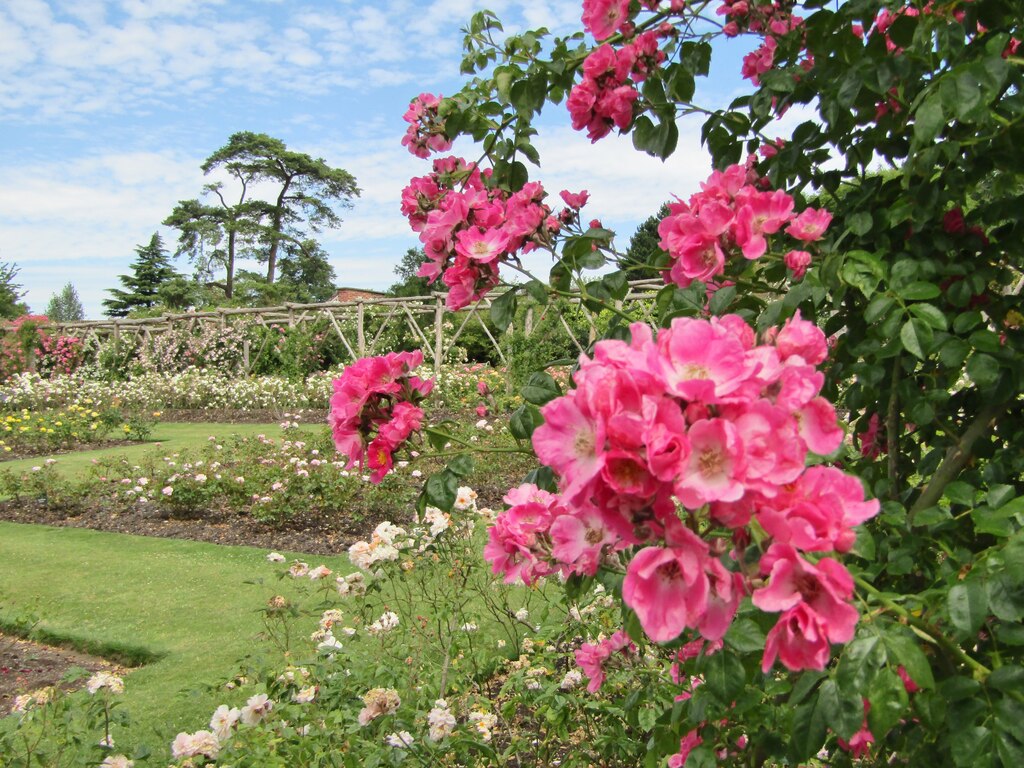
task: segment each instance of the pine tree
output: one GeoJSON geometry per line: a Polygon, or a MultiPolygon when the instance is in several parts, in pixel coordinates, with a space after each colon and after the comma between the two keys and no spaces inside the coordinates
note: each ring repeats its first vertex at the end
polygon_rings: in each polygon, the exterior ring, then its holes
{"type": "Polygon", "coordinates": [[[72,283],[68,282],[61,291],[52,295],[47,307],[46,314],[53,322],[70,322],[83,320],[85,316],[84,310],[77,292],[72,283]]]}
{"type": "Polygon", "coordinates": [[[19,270],[16,264],[4,262],[0,262],[0,319],[13,319],[28,313],[28,306],[20,300],[24,294],[21,285],[13,282],[19,270]]]}
{"type": "Polygon", "coordinates": [[[619,261],[619,268],[625,270],[629,280],[661,278],[661,267],[665,264],[664,253],[659,245],[660,237],[658,233],[658,226],[663,218],[669,214],[668,203],[661,206],[657,213],[650,217],[641,224],[631,238],[627,252],[619,261]]]}
{"type": "Polygon", "coordinates": [[[111,317],[124,317],[136,309],[148,309],[160,303],[159,287],[177,276],[164,249],[162,241],[158,233],[154,233],[148,245],[136,247],[137,259],[131,264],[132,274],[119,276],[123,289],[108,289],[113,298],[102,301],[107,310],[106,314],[111,317]]]}

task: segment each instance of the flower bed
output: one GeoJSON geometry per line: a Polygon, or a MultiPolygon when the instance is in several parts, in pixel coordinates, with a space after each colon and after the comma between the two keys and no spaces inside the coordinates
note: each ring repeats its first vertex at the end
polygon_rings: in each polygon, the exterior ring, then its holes
{"type": "Polygon", "coordinates": [[[120,409],[107,406],[96,406],[89,402],[85,404],[71,404],[62,409],[32,412],[27,408],[0,416],[0,460],[40,455],[101,445],[146,440],[156,420],[161,415],[158,411],[143,415],[124,412],[120,409]]]}

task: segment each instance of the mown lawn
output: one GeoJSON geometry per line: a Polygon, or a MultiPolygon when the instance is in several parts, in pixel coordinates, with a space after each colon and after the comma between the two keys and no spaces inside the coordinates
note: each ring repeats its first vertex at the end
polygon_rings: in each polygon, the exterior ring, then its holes
{"type": "MultiPolygon", "coordinates": [[[[212,435],[223,441],[232,435],[245,436],[254,436],[261,433],[276,437],[282,434],[278,424],[185,423],[179,422],[157,423],[148,439],[135,445],[112,447],[52,455],[58,462],[59,471],[70,479],[84,473],[94,461],[117,456],[138,460],[147,455],[164,455],[200,446],[212,435]]],[[[29,458],[0,462],[0,471],[22,472],[41,465],[48,457],[37,456],[29,458]]],[[[304,425],[299,429],[306,434],[313,434],[323,427],[316,425],[304,425]]]]}
{"type": "MultiPolygon", "coordinates": [[[[265,550],[123,535],[69,528],[0,523],[0,626],[27,612],[39,618],[39,628],[49,638],[60,638],[78,647],[103,652],[149,653],[160,658],[127,674],[124,701],[135,723],[130,737],[118,742],[118,746],[146,742],[160,755],[179,730],[201,726],[195,719],[229,699],[226,691],[199,691],[201,685],[224,682],[245,655],[274,652],[256,639],[263,627],[260,609],[273,594],[294,597],[295,583],[275,580],[265,550]]],[[[304,558],[344,573],[352,569],[346,557],[304,558]]]]}

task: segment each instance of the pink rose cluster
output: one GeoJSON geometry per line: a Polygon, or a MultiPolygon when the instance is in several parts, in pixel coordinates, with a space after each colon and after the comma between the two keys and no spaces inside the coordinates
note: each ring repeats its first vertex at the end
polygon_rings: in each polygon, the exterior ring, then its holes
{"type": "Polygon", "coordinates": [[[605,664],[616,654],[628,655],[636,652],[636,646],[624,631],[618,630],[610,637],[606,638],[595,644],[591,643],[583,643],[575,653],[575,660],[577,665],[589,679],[588,691],[594,693],[600,689],[606,677],[605,664]]]}
{"type": "Polygon", "coordinates": [[[828,454],[844,439],[832,404],[819,394],[825,378],[817,368],[828,356],[825,334],[798,314],[758,340],[753,329],[736,314],[704,320],[678,317],[655,338],[648,325],[633,324],[631,341],[599,341],[591,359],[581,355],[575,389],[543,406],[544,423],[532,434],[535,452],[560,478],[558,495],[525,484],[506,495],[507,508],[491,527],[485,553],[495,572],[528,583],[552,573],[594,575],[602,564],[628,558],[622,600],[634,610],[646,634],[655,642],[669,642],[690,628],[712,642],[724,637],[742,598],[749,593],[756,607],[781,614],[765,645],[764,668],[769,669],[777,657],[790,669],[823,668],[832,644],[851,640],[858,615],[851,603],[853,581],[843,565],[820,553],[849,551],[855,539],[853,528],[878,512],[877,500],[866,501],[860,481],[831,466],[806,467],[807,453],[828,454]],[[759,550],[748,552],[753,522],[770,537],[759,550]]]}
{"type": "MultiPolygon", "coordinates": [[[[630,11],[630,0],[583,0],[582,22],[585,29],[593,35],[595,39],[601,41],[621,32],[624,37],[631,37],[636,30],[630,11]]],[[[667,3],[667,10],[674,14],[681,14],[686,8],[686,0],[671,0],[667,3]]],[[[662,0],[640,0],[639,7],[651,12],[659,10],[662,0]]],[[[662,14],[666,9],[661,9],[662,14]]]]}
{"type": "Polygon", "coordinates": [[[407,147],[410,152],[419,158],[428,158],[431,152],[442,152],[451,149],[451,141],[444,135],[444,121],[439,117],[438,109],[442,96],[426,93],[422,93],[411,102],[409,108],[403,116],[403,120],[410,124],[402,140],[402,145],[407,147]]]}
{"type": "MultiPolygon", "coordinates": [[[[724,16],[727,20],[723,27],[723,33],[728,37],[734,37],[745,32],[764,34],[764,41],[759,47],[745,56],[743,60],[741,74],[755,85],[759,85],[759,77],[772,68],[779,38],[783,37],[802,25],[803,19],[790,13],[793,4],[778,2],[759,4],[742,0],[724,0],[717,10],[717,15],[724,16]]],[[[812,64],[809,58],[804,64],[806,69],[812,64]]]]}
{"type": "MultiPolygon", "coordinates": [[[[577,209],[567,202],[568,208],[556,217],[544,200],[546,194],[540,182],[528,182],[519,192],[510,193],[485,183],[490,172],[459,158],[450,157],[436,160],[430,175],[413,179],[402,193],[402,210],[422,243],[428,259],[417,273],[432,283],[439,277],[448,288],[447,305],[450,310],[458,310],[477,300],[499,283],[499,264],[543,245],[548,245],[563,224],[575,218],[577,209]]],[[[562,195],[582,205],[586,200],[586,194],[572,195],[566,192],[562,195]]]]}
{"type": "Polygon", "coordinates": [[[660,39],[672,33],[672,26],[644,32],[618,48],[610,44],[601,45],[589,54],[583,64],[583,79],[571,91],[566,103],[575,130],[586,130],[593,143],[610,133],[614,126],[621,132],[628,129],[634,118],[635,105],[640,96],[637,85],[645,80],[667,58],[659,43],[660,39]]]}
{"type": "MultiPolygon", "coordinates": [[[[726,258],[740,256],[748,260],[759,259],[769,250],[769,237],[783,231],[792,238],[805,244],[820,240],[832,219],[828,210],[809,208],[796,215],[794,199],[784,191],[764,189],[767,181],[758,177],[752,167],[736,164],[722,171],[715,170],[688,201],[678,201],[669,206],[669,214],[659,223],[660,247],[667,251],[671,259],[671,266],[666,272],[666,280],[684,288],[696,280],[707,282],[724,273],[726,258]]],[[[790,250],[783,259],[797,279],[802,277],[811,261],[811,255],[803,250],[790,250]]]]}
{"type": "Polygon", "coordinates": [[[359,359],[345,369],[340,378],[334,380],[334,393],[331,398],[328,418],[337,450],[348,458],[347,468],[366,463],[371,470],[371,481],[378,484],[393,467],[393,453],[421,427],[424,414],[418,405],[432,390],[435,381],[411,375],[411,371],[423,363],[423,355],[419,350],[411,352],[395,352],[380,356],[359,359]]]}

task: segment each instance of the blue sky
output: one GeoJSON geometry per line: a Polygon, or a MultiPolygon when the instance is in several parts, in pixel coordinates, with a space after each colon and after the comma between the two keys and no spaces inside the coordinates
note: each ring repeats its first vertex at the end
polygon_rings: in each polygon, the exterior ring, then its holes
{"type": "MultiPolygon", "coordinates": [[[[400,191],[410,177],[424,174],[428,166],[399,145],[405,126],[400,118],[411,98],[423,90],[448,95],[460,89],[461,28],[480,8],[495,10],[509,31],[545,25],[558,34],[579,27],[580,0],[393,0],[375,3],[323,0],[11,0],[0,7],[0,262],[16,262],[30,308],[43,312],[51,295],[71,280],[91,319],[101,316],[101,301],[134,259],[134,248],[158,230],[172,248],[177,234],[159,225],[178,200],[198,196],[205,182],[199,164],[237,130],[264,132],[354,174],[363,192],[338,229],[319,236],[342,285],[382,289],[394,282],[393,267],[416,239],[399,212],[400,191]]],[[[636,226],[672,194],[688,195],[710,171],[696,120],[683,124],[679,150],[666,164],[634,152],[628,138],[608,138],[595,145],[571,129],[564,106],[548,106],[540,124],[542,167],[530,171],[553,195],[563,188],[592,192],[586,212],[617,231],[623,248],[636,226]]],[[[712,80],[701,88],[708,104],[719,105],[743,88],[737,74],[742,45],[718,53],[712,80]]],[[[471,155],[471,148],[455,144],[454,153],[471,155]]]]}

